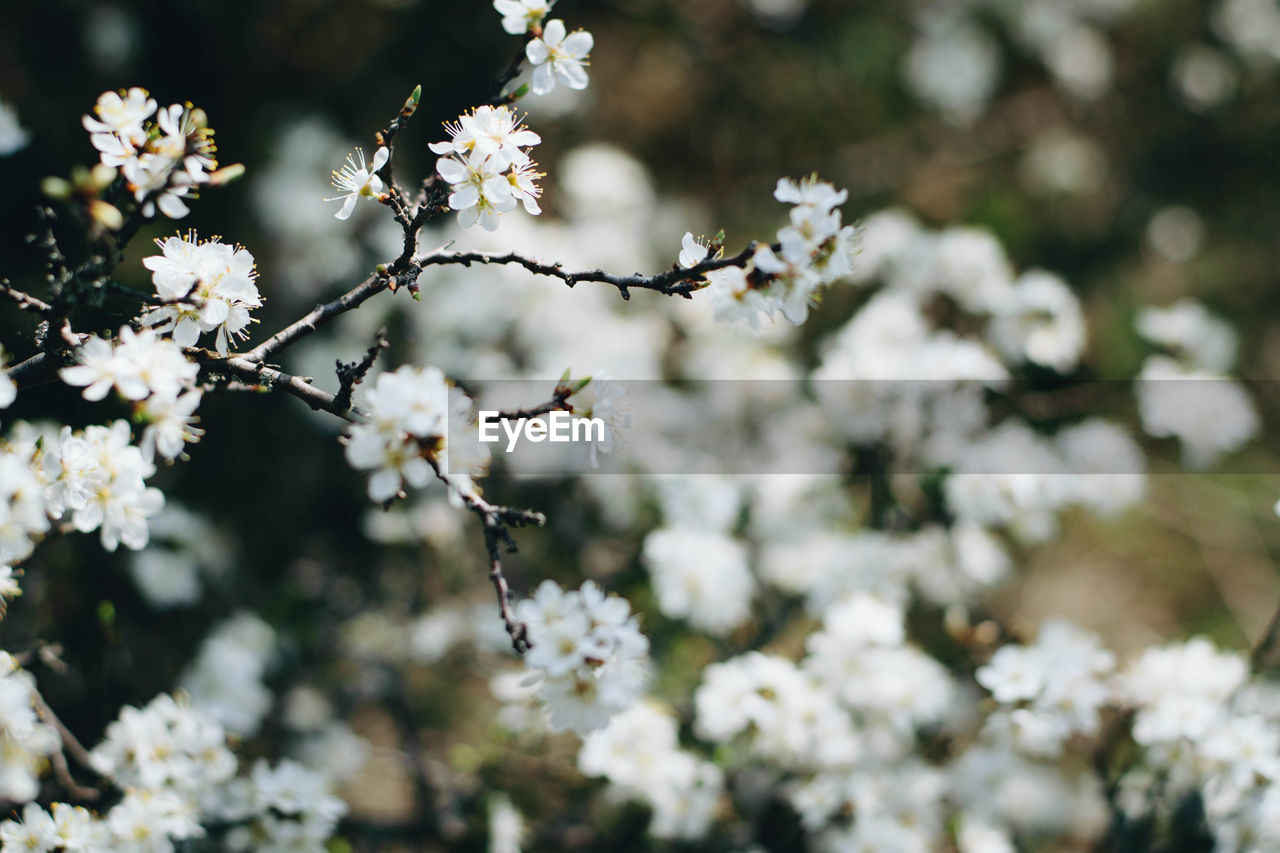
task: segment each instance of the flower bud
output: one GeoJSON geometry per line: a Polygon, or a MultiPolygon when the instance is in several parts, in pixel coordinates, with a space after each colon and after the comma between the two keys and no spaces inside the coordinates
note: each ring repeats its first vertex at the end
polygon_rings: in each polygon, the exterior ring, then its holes
{"type": "Polygon", "coordinates": [[[240,179],[245,174],[246,170],[245,166],[240,163],[236,163],[221,168],[211,173],[208,177],[208,183],[212,186],[217,186],[229,184],[240,179]]]}
{"type": "Polygon", "coordinates": [[[117,169],[100,163],[94,166],[89,173],[87,184],[97,192],[108,187],[115,179],[117,175],[117,169]]]}
{"type": "Polygon", "coordinates": [[[69,197],[72,191],[72,185],[67,181],[63,179],[51,176],[45,178],[41,183],[41,190],[46,196],[56,199],[65,199],[69,197]]]}
{"type": "Polygon", "coordinates": [[[94,221],[111,230],[118,230],[122,227],[124,222],[123,217],[119,209],[107,202],[97,199],[89,200],[88,207],[89,212],[94,221]]]}
{"type": "Polygon", "coordinates": [[[407,100],[402,108],[401,113],[404,117],[412,116],[416,111],[420,103],[422,88],[420,83],[415,88],[407,100]]]}

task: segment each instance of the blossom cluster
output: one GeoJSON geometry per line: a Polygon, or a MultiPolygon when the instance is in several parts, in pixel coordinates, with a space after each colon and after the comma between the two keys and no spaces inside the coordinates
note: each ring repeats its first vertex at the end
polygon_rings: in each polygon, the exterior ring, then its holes
{"type": "Polygon", "coordinates": [[[1144,760],[1121,779],[1122,806],[1131,819],[1141,820],[1169,813],[1183,797],[1193,793],[1200,797],[1218,849],[1249,851],[1270,850],[1280,839],[1276,822],[1280,801],[1280,720],[1276,713],[1276,689],[1273,683],[1250,677],[1248,664],[1240,655],[1216,649],[1206,638],[1194,638],[1189,642],[1148,649],[1119,674],[1120,705],[1136,712],[1131,736],[1144,750],[1144,760]],[[1140,792],[1154,788],[1156,779],[1163,779],[1161,797],[1142,798],[1140,792]]]}
{"type": "MultiPolygon", "coordinates": [[[[809,656],[798,666],[781,657],[752,652],[708,667],[696,695],[695,734],[716,745],[746,738],[747,755],[773,762],[793,780],[782,784],[804,827],[824,845],[839,849],[936,850],[953,823],[961,851],[1010,850],[1021,839],[1071,832],[1079,838],[1097,837],[1105,825],[1105,807],[1097,779],[1060,762],[1067,738],[1096,742],[1103,716],[1133,710],[1132,737],[1146,752],[1121,780],[1123,807],[1136,822],[1173,810],[1188,794],[1203,797],[1209,822],[1223,850],[1265,850],[1273,837],[1269,824],[1280,795],[1274,786],[1280,744],[1270,684],[1249,681],[1245,662],[1200,638],[1147,652],[1117,672],[1115,658],[1089,633],[1062,621],[1045,625],[1035,646],[1003,646],[975,676],[998,700],[993,709],[965,707],[966,689],[931,658],[905,645],[901,611],[873,597],[856,596],[828,609],[823,629],[808,639],[809,656]],[[950,736],[944,761],[923,761],[915,752],[916,737],[939,726],[950,736]]],[[[651,773],[650,755],[637,755],[611,734],[634,730],[642,720],[648,732],[660,731],[651,713],[633,710],[585,743],[578,759],[585,773],[606,776],[625,793],[633,775],[651,773]]],[[[658,778],[649,795],[657,823],[662,807],[655,793],[674,786],[658,778]]],[[[717,805],[697,805],[699,814],[714,815],[717,805]]],[[[703,818],[697,836],[709,831],[709,818],[703,818]]]]}
{"type": "Polygon", "coordinates": [[[124,792],[124,797],[100,817],[81,807],[54,802],[51,815],[34,802],[26,805],[20,821],[10,820],[0,825],[3,850],[41,851],[98,849],[119,850],[172,851],[176,842],[205,836],[200,820],[199,797],[235,774],[236,763],[218,726],[163,694],[144,708],[126,707],[108,728],[104,741],[89,754],[95,769],[114,779],[124,792]]]}
{"type": "Polygon", "coordinates": [[[537,199],[541,193],[536,181],[542,176],[526,150],[541,142],[539,135],[524,127],[521,119],[506,106],[481,106],[459,117],[456,123],[444,124],[450,139],[429,145],[430,149],[440,156],[435,171],[453,187],[448,199],[449,206],[459,213],[459,224],[466,228],[478,222],[489,232],[498,229],[500,215],[514,209],[519,202],[531,216],[541,212],[537,199]]]}
{"type": "Polygon", "coordinates": [[[1100,725],[1100,709],[1112,698],[1108,679],[1115,667],[1115,656],[1100,646],[1097,638],[1066,622],[1054,621],[1042,626],[1036,643],[1031,646],[1005,645],[998,649],[987,665],[977,670],[976,679],[1003,707],[988,719],[987,728],[1005,730],[1004,737],[1012,740],[1023,751],[1036,756],[1052,757],[1060,754],[1067,739],[1074,735],[1097,736],[1100,725]]]}
{"type": "Polygon", "coordinates": [[[669,709],[646,699],[615,715],[605,728],[592,732],[585,737],[578,755],[578,767],[584,775],[607,778],[612,792],[623,797],[640,801],[653,810],[649,833],[659,839],[696,839],[704,837],[715,817],[724,788],[724,774],[716,764],[679,747],[677,719],[669,709]]]}
{"type": "Polygon", "coordinates": [[[562,20],[554,19],[544,24],[544,20],[555,0],[494,0],[493,6],[503,17],[501,22],[504,30],[511,35],[530,34],[524,54],[534,68],[530,85],[534,94],[543,95],[554,90],[558,79],[574,90],[586,89],[589,82],[585,67],[587,58],[595,43],[590,33],[580,30],[570,34],[562,20]]]}
{"type": "Polygon", "coordinates": [[[162,333],[170,333],[173,340],[182,347],[195,346],[201,334],[216,331],[215,346],[220,355],[228,355],[229,339],[243,338],[252,320],[249,312],[261,306],[262,300],[257,288],[253,257],[245,248],[224,244],[216,239],[200,242],[193,231],[184,236],[175,236],[156,241],[163,254],[143,258],[142,264],[151,271],[156,292],[162,303],[143,316],[142,323],[162,333]]]}
{"type": "Polygon", "coordinates": [[[254,615],[241,613],[223,622],[208,633],[196,655],[179,680],[180,686],[202,712],[218,722],[229,734],[246,738],[256,733],[273,703],[272,693],[263,680],[275,656],[276,634],[269,625],[254,615]]]}
{"type": "MultiPolygon", "coordinates": [[[[789,224],[777,233],[777,246],[760,245],[746,267],[729,266],[707,273],[708,290],[718,320],[725,322],[745,321],[754,330],[779,313],[792,324],[802,324],[825,286],[850,276],[853,270],[853,259],[858,250],[858,235],[854,226],[842,226],[839,207],[848,197],[847,191],[838,190],[815,175],[797,182],[784,178],[779,180],[773,196],[779,201],[793,205],[789,224]]],[[[680,264],[689,269],[706,260],[711,251],[686,233],[680,255],[680,264]]]]}
{"type": "Polygon", "coordinates": [[[234,851],[289,850],[324,850],[339,821],[347,811],[347,805],[331,792],[332,782],[325,774],[314,771],[296,761],[285,759],[273,766],[259,758],[247,775],[234,778],[214,793],[206,805],[207,814],[215,821],[234,824],[226,833],[223,840],[226,849],[234,851]]]}
{"type": "Polygon", "coordinates": [[[1084,101],[1096,100],[1112,88],[1115,64],[1111,44],[1105,36],[1106,28],[1120,24],[1138,4],[1132,0],[1056,3],[1046,0],[1015,4],[993,3],[986,0],[965,0],[959,3],[929,2],[917,8],[918,37],[903,61],[903,74],[909,87],[919,100],[941,112],[948,120],[961,124],[972,122],[991,100],[1001,83],[1002,47],[986,26],[993,19],[1003,25],[1014,48],[1040,61],[1059,88],[1071,97],[1084,101]]]}
{"type": "Polygon", "coordinates": [[[139,446],[133,444],[129,423],[120,419],[109,426],[91,425],[80,431],[37,427],[23,423],[15,424],[0,451],[0,498],[0,565],[5,566],[5,595],[16,595],[17,587],[12,578],[12,566],[27,557],[40,537],[50,528],[51,522],[67,518],[74,529],[85,533],[99,531],[103,548],[113,551],[122,543],[133,551],[145,547],[149,538],[148,519],[157,514],[164,504],[163,493],[145,483],[156,471],[153,463],[139,446]]]}
{"type": "Polygon", "coordinates": [[[902,212],[886,211],[868,216],[864,228],[867,247],[853,279],[866,285],[881,285],[848,324],[823,344],[819,367],[811,375],[819,398],[841,430],[857,445],[884,444],[899,458],[929,469],[950,469],[944,488],[949,509],[963,520],[1012,529],[1022,538],[1041,542],[1055,531],[1054,514],[1070,505],[1083,505],[1110,516],[1137,501],[1144,493],[1145,458],[1134,441],[1117,423],[1097,416],[1065,425],[1053,436],[1015,416],[993,424],[987,395],[1011,389],[1018,370],[1032,366],[1072,375],[1085,351],[1085,330],[1080,304],[1065,281],[1037,269],[1016,276],[1001,246],[987,231],[955,226],[932,234],[902,212]]]}
{"type": "Polygon", "coordinates": [[[129,326],[122,326],[115,341],[91,335],[76,350],[76,364],[59,370],[59,377],[68,385],[84,388],[83,398],[93,401],[102,400],[113,387],[122,398],[139,403],[138,414],[148,425],[139,444],[149,462],[156,453],[171,460],[180,456],[186,443],[195,443],[203,434],[203,430],[194,426],[202,392],[196,385],[199,366],[185,357],[180,343],[163,337],[154,329],[146,328],[136,332],[129,326]]]}
{"type": "Polygon", "coordinates": [[[198,186],[209,182],[211,173],[217,166],[212,129],[208,127],[203,112],[187,104],[175,104],[161,108],[145,89],[135,87],[127,90],[105,92],[98,99],[92,116],[84,115],[83,124],[105,167],[118,167],[145,216],[154,216],[156,209],[170,218],[182,218],[190,211],[183,199],[192,196],[198,186]]]}
{"type": "Polygon", "coordinates": [[[20,667],[15,659],[6,652],[0,652],[0,736],[4,744],[4,755],[0,773],[0,797],[15,802],[24,802],[34,798],[39,792],[38,777],[48,756],[61,748],[61,739],[56,729],[38,717],[35,706],[37,696],[35,679],[30,673],[20,667]]]}
{"type": "Polygon", "coordinates": [[[168,695],[160,695],[143,708],[124,707],[117,720],[108,725],[103,741],[89,754],[94,769],[126,788],[145,790],[172,788],[190,793],[224,782],[235,774],[236,760],[225,745],[225,731],[215,720],[168,695]]]}
{"type": "Polygon", "coordinates": [[[581,734],[604,727],[613,715],[630,707],[644,688],[648,673],[647,661],[648,643],[624,598],[608,596],[589,580],[579,590],[567,592],[551,580],[543,581],[531,597],[518,603],[515,612],[526,628],[529,645],[524,662],[538,680],[539,694],[547,709],[551,725],[556,730],[569,729],[581,734]]]}
{"type": "Polygon", "coordinates": [[[1147,308],[1139,313],[1136,323],[1139,335],[1165,351],[1148,356],[1139,373],[1136,392],[1139,413],[1145,432],[1154,437],[1178,439],[1186,465],[1195,469],[1208,468],[1255,437],[1262,423],[1243,385],[1227,377],[1235,363],[1237,343],[1234,331],[1199,303],[1185,299],[1167,308],[1147,308]]]}
{"type": "Polygon", "coordinates": [[[717,635],[723,635],[746,620],[750,614],[750,605],[755,583],[747,565],[745,550],[739,543],[717,532],[686,527],[657,529],[647,535],[644,545],[644,554],[661,610],[667,617],[687,619],[691,627],[717,635]]]}
{"type": "Polygon", "coordinates": [[[373,501],[386,502],[401,494],[405,485],[420,488],[428,484],[437,470],[457,493],[471,493],[475,488],[472,478],[484,474],[489,462],[487,446],[467,439],[476,435],[471,400],[459,389],[448,384],[443,373],[434,367],[418,368],[406,365],[391,373],[381,373],[365,396],[366,421],[353,424],[346,439],[345,457],[354,468],[372,471],[367,492],[373,501]]]}
{"type": "MultiPolygon", "coordinates": [[[[902,62],[905,81],[916,98],[956,124],[970,124],[989,106],[1001,85],[1006,59],[1002,56],[1005,45],[1040,62],[1058,88],[1076,101],[1096,101],[1114,88],[1116,59],[1108,31],[1129,23],[1143,4],[1130,0],[1057,3],[1047,0],[1019,3],[994,3],[987,0],[967,0],[957,3],[934,0],[917,8],[917,38],[902,62]],[[999,24],[1007,38],[996,38],[989,25],[999,24]]],[[[1219,0],[1201,5],[1203,17],[1195,31],[1205,35],[1182,45],[1173,55],[1168,70],[1168,79],[1181,104],[1195,113],[1211,113],[1226,105],[1246,87],[1249,74],[1273,67],[1280,59],[1280,13],[1273,4],[1256,0],[1219,0]]]]}
{"type": "MultiPolygon", "coordinates": [[[[108,727],[103,740],[88,754],[93,767],[123,790],[123,798],[100,816],[83,807],[54,802],[48,812],[33,802],[25,806],[20,819],[0,822],[0,850],[46,853],[57,850],[150,851],[169,853],[185,840],[207,838],[211,827],[224,830],[223,842],[229,850],[289,849],[308,850],[323,849],[346,805],[331,795],[327,778],[292,761],[283,761],[274,768],[260,760],[246,776],[236,777],[237,761],[226,745],[225,731],[215,720],[197,708],[163,694],[142,708],[126,706],[108,727]]],[[[33,799],[37,791],[33,776],[30,789],[8,791],[7,798],[22,802],[33,799]]],[[[6,760],[7,778],[13,778],[20,765],[6,760]]],[[[25,731],[35,732],[41,724],[29,722],[25,731]]],[[[58,745],[57,734],[48,729],[54,747],[58,745]]],[[[30,697],[24,702],[33,719],[30,697]]]]}

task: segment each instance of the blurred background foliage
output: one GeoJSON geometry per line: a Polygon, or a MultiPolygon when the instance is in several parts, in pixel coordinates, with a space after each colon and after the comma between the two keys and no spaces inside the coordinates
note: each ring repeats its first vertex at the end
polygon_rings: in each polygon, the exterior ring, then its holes
{"type": "MultiPolygon", "coordinates": [[[[967,223],[992,229],[1019,269],[1040,266],[1064,276],[1084,302],[1093,334],[1084,372],[1103,379],[1132,376],[1143,353],[1131,326],[1135,309],[1192,295],[1232,322],[1242,335],[1240,367],[1265,412],[1276,408],[1271,378],[1280,372],[1280,168],[1280,78],[1271,67],[1242,64],[1234,97],[1208,109],[1190,109],[1170,80],[1175,57],[1189,44],[1215,41],[1206,2],[1150,0],[1108,25],[1114,82],[1096,99],[1072,98],[987,12],[980,15],[1003,58],[997,90],[971,122],[953,122],[921,104],[904,81],[903,63],[918,36],[923,3],[828,0],[794,3],[724,0],[562,0],[556,13],[595,35],[588,91],[534,116],[546,169],[573,146],[604,141],[630,152],[649,170],[658,196],[694,200],[736,247],[777,221],[768,197],[778,176],[818,173],[850,191],[847,217],[900,205],[932,225],[967,223]],[[1152,224],[1170,206],[1194,211],[1172,238],[1152,224]]],[[[429,546],[385,546],[364,536],[364,481],[343,462],[332,435],[291,398],[209,397],[200,412],[210,435],[157,484],[233,536],[235,559],[196,610],[153,611],[128,580],[122,555],[103,554],[93,536],[48,542],[28,563],[23,595],[0,626],[0,646],[17,651],[36,637],[64,645],[70,671],[56,678],[40,672],[41,689],[72,728],[91,741],[123,703],[140,703],[171,687],[210,625],[241,609],[256,611],[279,631],[283,655],[273,679],[343,686],[343,715],[374,745],[419,752],[417,772],[376,751],[353,796],[355,821],[409,820],[419,844],[482,844],[485,792],[506,789],[526,815],[561,815],[538,836],[547,847],[645,849],[645,814],[586,800],[570,742],[521,743],[493,736],[486,673],[458,654],[408,672],[401,691],[384,690],[396,669],[357,653],[338,658],[342,627],[361,614],[402,621],[451,596],[468,595],[488,606],[479,532],[460,516],[429,546]]],[[[201,198],[179,226],[241,242],[258,258],[264,331],[354,284],[381,259],[375,238],[340,249],[358,254],[351,277],[272,291],[288,262],[254,195],[261,164],[293,157],[288,130],[317,120],[348,144],[366,146],[419,81],[424,86],[420,112],[397,142],[397,174],[421,178],[434,164],[424,144],[442,137],[438,125],[483,99],[517,48],[487,3],[422,0],[185,0],[134,2],[9,1],[0,30],[0,98],[15,108],[32,144],[0,161],[0,273],[37,289],[41,260],[22,240],[35,227],[40,181],[96,157],[78,120],[105,89],[144,85],[163,103],[190,100],[209,114],[223,163],[245,162],[247,179],[201,198]]],[[[1258,637],[1280,594],[1274,476],[1279,448],[1264,441],[1232,469],[1260,475],[1154,476],[1146,509],[1120,523],[1068,518],[1064,538],[1022,560],[1023,579],[1005,590],[995,609],[1011,624],[1030,628],[1052,611],[1101,632],[1119,652],[1198,631],[1239,647],[1258,637]]],[[[659,616],[636,560],[638,540],[613,535],[570,485],[509,481],[492,485],[503,502],[538,507],[552,519],[547,531],[525,531],[510,574],[520,590],[547,576],[575,586],[581,576],[600,577],[632,600],[663,659],[657,694],[687,698],[704,664],[725,654],[716,641],[689,635],[659,616]]],[[[51,386],[21,396],[7,419],[55,416],[69,423],[102,422],[107,402],[88,411],[71,389],[51,386]]],[[[859,296],[840,290],[809,321],[802,348],[845,321],[859,296]]],[[[174,222],[148,225],[117,274],[126,285],[148,286],[138,260],[174,222]]],[[[0,331],[7,352],[31,352],[25,319],[6,311],[0,331]]],[[[774,849],[792,849],[795,824],[779,817],[759,837],[774,849]]],[[[410,310],[431,311],[430,277],[410,310]]],[[[549,188],[544,216],[557,217],[562,200],[549,188]]],[[[248,750],[272,748],[272,730],[248,750]]],[[[297,201],[332,215],[317,197],[297,201]]]]}

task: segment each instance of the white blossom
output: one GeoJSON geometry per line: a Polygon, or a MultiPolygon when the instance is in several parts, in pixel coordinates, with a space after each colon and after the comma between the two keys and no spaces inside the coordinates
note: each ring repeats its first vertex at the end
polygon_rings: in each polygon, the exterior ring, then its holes
{"type": "Polygon", "coordinates": [[[59,376],[69,385],[85,388],[83,395],[87,400],[101,400],[113,386],[127,400],[142,400],[152,394],[175,397],[192,384],[198,372],[198,366],[187,359],[176,342],[160,338],[154,330],[148,329],[137,332],[125,325],[113,343],[92,335],[76,351],[77,365],[60,369],[59,376]]]}
{"type": "Polygon", "coordinates": [[[1260,426],[1258,415],[1247,393],[1240,384],[1213,372],[1191,369],[1165,356],[1152,356],[1144,363],[1136,384],[1136,393],[1143,429],[1151,436],[1177,438],[1181,444],[1185,463],[1196,470],[1211,467],[1224,455],[1238,449],[1256,434],[1260,426]]]}
{"type": "MultiPolygon", "coordinates": [[[[0,797],[18,803],[32,801],[40,791],[38,777],[49,755],[63,746],[57,730],[40,720],[35,709],[37,699],[35,678],[19,666],[8,653],[0,653],[0,747],[0,797]]],[[[45,820],[32,812],[24,812],[24,832],[35,837],[44,837],[45,820]]]]}
{"type": "Polygon", "coordinates": [[[157,242],[163,254],[143,258],[143,265],[150,269],[158,296],[168,304],[153,309],[143,317],[143,323],[162,333],[171,333],[173,340],[183,347],[195,346],[201,334],[216,331],[215,347],[222,356],[228,353],[230,340],[246,337],[246,328],[254,321],[249,312],[261,306],[263,301],[257,288],[254,257],[245,248],[220,243],[217,239],[200,242],[193,231],[184,237],[176,236],[157,242]]]}
{"type": "Polygon", "coordinates": [[[518,35],[540,27],[543,20],[550,10],[551,3],[546,0],[494,0],[493,7],[503,16],[502,23],[503,29],[509,34],[518,35]]]}
{"type": "Polygon", "coordinates": [[[587,88],[589,81],[584,67],[586,58],[595,43],[590,33],[580,29],[569,35],[562,20],[553,19],[546,24],[541,35],[527,43],[526,56],[533,66],[532,89],[535,94],[542,95],[554,90],[558,78],[571,88],[579,90],[587,88]]]}
{"type": "Polygon", "coordinates": [[[506,106],[491,106],[485,105],[461,115],[456,123],[444,125],[450,137],[447,141],[429,144],[430,151],[442,155],[456,154],[464,158],[474,153],[491,158],[494,170],[503,171],[510,166],[525,166],[531,161],[526,149],[542,142],[539,135],[524,127],[519,117],[506,106]]]}
{"type": "Polygon", "coordinates": [[[341,194],[325,201],[343,200],[343,204],[335,215],[336,219],[345,220],[350,217],[359,198],[367,198],[380,199],[383,193],[383,183],[376,173],[386,165],[390,155],[387,147],[379,147],[371,163],[366,164],[362,149],[357,147],[353,154],[348,155],[346,163],[340,171],[335,170],[332,174],[332,184],[341,194]]]}
{"type": "Polygon", "coordinates": [[[157,103],[145,89],[134,87],[125,92],[107,91],[100,96],[93,110],[97,117],[84,116],[82,122],[91,135],[91,141],[102,154],[103,165],[118,166],[134,156],[136,152],[146,141],[144,123],[156,112],[157,103]]]}
{"type": "Polygon", "coordinates": [[[118,719],[108,726],[103,741],[90,752],[90,759],[95,770],[113,778],[119,785],[146,791],[167,789],[194,796],[206,788],[228,780],[235,772],[235,758],[226,747],[224,730],[216,721],[163,693],[142,708],[127,706],[121,710],[118,719]]]}
{"type": "Polygon", "coordinates": [[[369,417],[368,422],[353,424],[347,437],[345,453],[348,462],[357,469],[374,471],[367,486],[370,498],[378,502],[385,502],[395,497],[405,483],[420,488],[429,482],[433,472],[426,456],[444,448],[450,409],[450,390],[442,373],[436,368],[420,369],[405,365],[392,373],[379,374],[372,389],[365,393],[369,417]]]}
{"type": "Polygon", "coordinates": [[[667,617],[687,619],[693,627],[717,635],[723,635],[749,618],[755,582],[747,567],[745,553],[741,545],[721,535],[676,527],[654,531],[647,536],[644,545],[644,555],[662,611],[667,617]]]}
{"type": "Polygon", "coordinates": [[[6,851],[30,851],[30,853],[49,853],[61,844],[54,819],[36,803],[28,803],[22,811],[21,820],[7,820],[0,824],[0,839],[6,851]]]}
{"type": "Polygon", "coordinates": [[[446,156],[437,161],[437,172],[454,187],[448,199],[450,207],[459,212],[459,225],[469,227],[478,221],[487,231],[496,231],[500,214],[513,210],[517,203],[510,180],[502,173],[503,167],[500,161],[476,151],[469,153],[464,160],[446,156]]]}
{"type": "Polygon", "coordinates": [[[709,253],[709,248],[695,239],[691,232],[686,232],[682,240],[682,245],[678,260],[679,265],[687,269],[695,266],[705,260],[709,253]]]}
{"type": "Polygon", "coordinates": [[[552,727],[558,730],[568,729],[583,734],[605,726],[613,715],[631,706],[644,688],[647,677],[648,644],[624,599],[606,595],[589,580],[579,590],[566,592],[549,579],[538,586],[533,597],[519,602],[515,614],[526,627],[530,647],[525,657],[525,663],[539,679],[539,694],[545,704],[552,727]]]}

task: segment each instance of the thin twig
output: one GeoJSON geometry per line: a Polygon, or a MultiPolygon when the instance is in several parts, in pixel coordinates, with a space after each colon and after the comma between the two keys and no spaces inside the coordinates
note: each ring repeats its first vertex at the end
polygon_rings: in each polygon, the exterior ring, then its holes
{"type": "MultiPolygon", "coordinates": [[[[536,511],[492,504],[473,491],[463,492],[459,489],[458,493],[465,506],[481,519],[489,566],[488,575],[497,596],[500,616],[517,654],[522,656],[530,647],[527,635],[527,626],[516,617],[512,603],[512,594],[504,574],[501,559],[503,551],[509,554],[517,552],[518,546],[508,530],[512,527],[543,526],[546,521],[545,515],[536,511]]],[[[448,478],[433,458],[430,462],[438,478],[449,487],[448,478]]]]}
{"type": "Polygon", "coordinates": [[[530,408],[498,412],[498,418],[506,420],[517,420],[531,419],[555,411],[572,411],[573,407],[567,400],[574,392],[569,388],[559,384],[554,390],[552,398],[543,404],[530,408]]]}
{"type": "MultiPolygon", "coordinates": [[[[215,375],[219,374],[236,377],[251,386],[255,386],[268,391],[283,391],[300,399],[314,410],[327,412],[352,423],[363,422],[364,416],[348,404],[340,406],[336,395],[325,392],[311,384],[309,380],[260,363],[253,362],[242,356],[222,357],[205,349],[187,348],[187,355],[201,364],[206,373],[215,375]]],[[[235,390],[247,390],[241,386],[235,390]]]]}
{"type": "Polygon", "coordinates": [[[32,696],[35,709],[42,720],[56,730],[62,746],[50,756],[55,775],[74,798],[89,801],[96,800],[101,796],[101,792],[95,788],[81,786],[72,776],[65,755],[70,754],[80,765],[97,773],[90,760],[89,753],[70,730],[65,726],[38,692],[33,691],[32,696]]]}
{"type": "Polygon", "coordinates": [[[0,279],[0,294],[16,303],[20,309],[32,312],[47,318],[53,316],[55,312],[54,307],[48,303],[25,292],[12,287],[8,279],[0,279]]]}
{"type": "Polygon", "coordinates": [[[511,103],[515,100],[513,92],[504,94],[504,89],[519,73],[526,58],[527,46],[531,40],[535,37],[533,33],[526,33],[521,42],[518,51],[504,71],[495,78],[492,94],[490,101],[492,105],[497,106],[511,103]]]}
{"type": "Polygon", "coordinates": [[[362,382],[380,353],[389,346],[386,336],[388,330],[384,327],[377,331],[374,342],[360,360],[351,362],[336,361],[336,370],[340,384],[339,390],[335,398],[335,405],[342,409],[349,408],[354,386],[362,382]]]}
{"type": "Polygon", "coordinates": [[[564,271],[562,263],[546,264],[516,253],[496,254],[480,252],[437,252],[416,261],[419,267],[450,264],[469,266],[474,263],[485,264],[518,264],[533,273],[558,278],[571,287],[580,282],[596,282],[609,284],[617,288],[624,299],[630,299],[630,289],[650,290],[668,295],[689,296],[704,286],[701,280],[709,272],[730,267],[744,267],[756,251],[757,243],[753,241],[737,255],[710,259],[689,268],[675,268],[649,277],[638,273],[628,276],[617,275],[600,269],[575,272],[564,271]]]}

